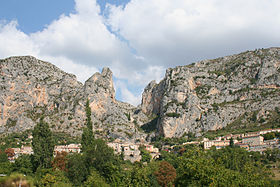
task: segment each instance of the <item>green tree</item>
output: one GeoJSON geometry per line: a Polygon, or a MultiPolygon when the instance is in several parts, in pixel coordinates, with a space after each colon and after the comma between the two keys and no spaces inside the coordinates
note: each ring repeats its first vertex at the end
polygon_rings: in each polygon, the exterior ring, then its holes
{"type": "Polygon", "coordinates": [[[94,139],[93,132],[92,128],[93,128],[92,124],[91,115],[91,108],[89,106],[89,100],[87,100],[86,105],[86,121],[85,126],[83,130],[81,145],[82,145],[82,152],[86,153],[90,146],[92,146],[94,139]]]}
{"type": "Polygon", "coordinates": [[[129,185],[127,182],[127,186],[136,186],[136,187],[149,186],[158,187],[160,186],[157,181],[156,177],[154,175],[155,171],[158,170],[158,162],[152,162],[145,166],[143,163],[139,162],[135,162],[133,165],[133,168],[131,169],[129,177],[130,181],[129,185]]]}
{"type": "Polygon", "coordinates": [[[99,171],[93,170],[92,169],[91,173],[86,181],[85,180],[84,186],[89,187],[110,187],[110,185],[106,183],[106,180],[97,172],[99,171]]]}
{"type": "Polygon", "coordinates": [[[149,180],[147,171],[146,171],[144,166],[142,165],[144,164],[139,163],[135,163],[132,171],[131,174],[130,179],[131,177],[131,185],[134,186],[150,186],[150,180],[149,180]]]}
{"type": "Polygon", "coordinates": [[[33,131],[32,134],[33,137],[32,146],[34,154],[33,155],[34,160],[33,165],[34,163],[35,168],[41,167],[42,168],[50,168],[51,166],[51,161],[53,157],[54,145],[53,136],[48,124],[43,121],[43,118],[41,118],[39,123],[35,126],[33,131]]]}
{"type": "Polygon", "coordinates": [[[22,155],[16,159],[15,162],[13,170],[16,172],[17,172],[27,175],[32,175],[33,173],[33,167],[31,159],[31,156],[29,155],[22,155]]]}
{"type": "Polygon", "coordinates": [[[265,141],[266,140],[270,140],[275,138],[276,136],[274,132],[270,132],[272,133],[267,133],[263,135],[265,141]]]}
{"type": "Polygon", "coordinates": [[[230,139],[230,147],[234,147],[234,142],[232,136],[230,139]]]}
{"type": "Polygon", "coordinates": [[[141,153],[141,158],[142,156],[141,160],[142,162],[146,162],[149,163],[151,161],[152,157],[149,152],[150,151],[148,151],[142,146],[140,146],[139,149],[141,153]]]}
{"type": "Polygon", "coordinates": [[[226,147],[225,149],[217,150],[213,150],[205,152],[199,149],[195,149],[187,150],[185,154],[179,158],[179,165],[177,171],[178,176],[176,180],[177,186],[272,186],[265,172],[264,168],[259,165],[258,162],[254,162],[249,153],[244,150],[240,148],[235,148],[226,147]]]}
{"type": "Polygon", "coordinates": [[[0,174],[10,174],[12,170],[12,165],[8,160],[8,158],[5,152],[0,150],[0,174]]]}
{"type": "MultiPolygon", "coordinates": [[[[86,121],[82,136],[82,150],[83,154],[81,159],[83,159],[85,168],[81,177],[76,179],[75,183],[81,182],[87,178],[92,170],[96,170],[100,176],[104,177],[107,183],[111,182],[119,186],[122,179],[122,175],[120,171],[120,163],[118,157],[114,153],[113,149],[109,147],[104,140],[100,139],[95,139],[93,134],[91,116],[91,110],[89,106],[89,102],[87,99],[85,110],[86,108],[86,121]]],[[[73,167],[79,167],[74,164],[73,167]]],[[[69,176],[71,172],[69,167],[69,176]]]]}
{"type": "Polygon", "coordinates": [[[80,185],[85,181],[88,174],[88,170],[86,166],[84,158],[81,154],[75,153],[67,156],[67,176],[71,182],[75,185],[79,186],[80,185]]]}
{"type": "Polygon", "coordinates": [[[108,147],[108,146],[104,140],[100,139],[95,139],[92,144],[88,149],[85,155],[86,162],[90,169],[90,167],[92,167],[96,168],[98,171],[104,175],[106,175],[106,168],[110,168],[110,164],[117,164],[117,160],[116,156],[115,156],[112,148],[108,147]]]}
{"type": "Polygon", "coordinates": [[[166,151],[162,150],[160,153],[160,160],[162,160],[166,161],[172,165],[176,168],[178,167],[178,158],[177,160],[178,156],[177,155],[171,152],[166,151]]]}
{"type": "Polygon", "coordinates": [[[274,162],[279,161],[280,150],[277,148],[273,149],[268,149],[264,151],[263,156],[264,158],[271,162],[274,162]]]}
{"type": "Polygon", "coordinates": [[[56,186],[73,186],[70,183],[70,182],[66,176],[65,176],[63,171],[57,170],[50,172],[43,176],[40,181],[39,185],[42,186],[47,186],[51,187],[56,186]]]}
{"type": "Polygon", "coordinates": [[[0,163],[4,162],[8,162],[8,158],[7,154],[3,151],[0,150],[0,163]]]}

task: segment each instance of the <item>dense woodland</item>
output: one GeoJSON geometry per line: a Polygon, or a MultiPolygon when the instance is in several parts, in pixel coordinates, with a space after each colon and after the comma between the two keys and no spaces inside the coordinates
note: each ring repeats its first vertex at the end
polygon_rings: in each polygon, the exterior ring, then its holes
{"type": "Polygon", "coordinates": [[[278,168],[280,158],[280,154],[279,150],[268,150],[262,154],[258,152],[248,152],[241,148],[232,145],[222,149],[218,150],[214,148],[206,151],[200,146],[194,145],[178,146],[170,151],[162,150],[160,158],[156,160],[152,160],[148,152],[142,149],[142,161],[133,163],[122,160],[122,155],[114,155],[113,149],[109,148],[104,140],[94,138],[94,134],[92,130],[91,112],[87,102],[86,110],[87,118],[81,139],[82,149],[82,154],[68,154],[64,152],[60,153],[53,157],[53,153],[55,142],[54,137],[47,123],[41,119],[32,132],[33,138],[32,145],[34,152],[33,156],[24,155],[18,158],[14,163],[10,163],[7,158],[8,150],[1,150],[0,157],[0,174],[5,174],[8,176],[0,177],[0,186],[8,186],[21,183],[21,186],[96,186],[100,187],[113,186],[174,186],[276,186],[280,185],[274,173],[278,168]]]}

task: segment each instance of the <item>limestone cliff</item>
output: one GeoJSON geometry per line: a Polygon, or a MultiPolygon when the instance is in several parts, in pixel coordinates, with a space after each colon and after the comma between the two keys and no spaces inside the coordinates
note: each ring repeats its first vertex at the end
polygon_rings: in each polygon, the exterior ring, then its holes
{"type": "Polygon", "coordinates": [[[73,135],[79,135],[84,124],[85,116],[85,103],[88,98],[92,112],[92,117],[94,125],[94,130],[97,135],[111,137],[115,138],[118,137],[138,139],[145,137],[143,133],[139,132],[137,127],[143,124],[147,118],[139,109],[129,104],[120,102],[115,99],[115,92],[112,77],[112,71],[108,68],[104,68],[101,73],[96,73],[86,81],[84,85],[76,80],[76,76],[64,72],[53,65],[30,56],[12,57],[6,59],[0,60],[0,72],[1,76],[0,83],[0,133],[13,132],[20,132],[28,129],[32,129],[41,116],[45,116],[45,120],[49,123],[53,131],[69,133],[73,135]]]}
{"type": "MultiPolygon", "coordinates": [[[[249,51],[239,54],[220,58],[212,60],[205,60],[190,65],[167,69],[164,79],[158,84],[152,82],[145,88],[142,101],[142,111],[148,115],[158,115],[157,127],[158,133],[167,137],[178,137],[183,135],[188,132],[194,132],[198,133],[202,131],[215,130],[226,126],[241,120],[243,124],[249,123],[255,113],[259,116],[263,113],[271,113],[280,107],[280,48],[272,48],[260,50],[249,51]]],[[[240,122],[240,129],[242,127],[240,122]]]]}
{"type": "MultiPolygon", "coordinates": [[[[212,60],[205,60],[189,65],[167,69],[164,79],[157,84],[154,80],[145,88],[142,97],[142,103],[139,108],[116,100],[111,71],[109,68],[104,68],[101,73],[96,73],[87,80],[84,85],[76,80],[76,76],[64,72],[50,63],[42,61],[30,56],[16,57],[11,57],[0,61],[0,133],[18,132],[33,128],[41,116],[45,116],[45,120],[49,123],[53,131],[64,132],[74,135],[80,135],[85,121],[85,102],[89,99],[92,113],[93,126],[96,136],[112,138],[122,137],[129,139],[141,139],[147,137],[141,128],[150,132],[154,129],[152,125],[156,124],[156,134],[168,137],[179,137],[189,132],[194,132],[198,134],[204,131],[220,129],[226,126],[236,125],[241,129],[254,121],[256,125],[270,123],[269,119],[273,117],[274,113],[280,113],[280,48],[270,48],[241,53],[212,60]]],[[[148,139],[155,134],[150,133],[148,139]]]]}

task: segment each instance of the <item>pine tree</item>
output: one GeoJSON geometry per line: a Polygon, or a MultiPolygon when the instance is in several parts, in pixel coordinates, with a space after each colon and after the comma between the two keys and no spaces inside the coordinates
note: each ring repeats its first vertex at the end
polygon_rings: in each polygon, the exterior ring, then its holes
{"type": "Polygon", "coordinates": [[[50,168],[52,159],[53,158],[54,144],[52,133],[50,129],[48,124],[43,121],[43,118],[41,118],[39,123],[35,126],[33,131],[32,134],[33,138],[32,142],[32,146],[34,154],[34,160],[33,165],[34,163],[35,168],[41,167],[42,168],[50,168]]]}
{"type": "Polygon", "coordinates": [[[87,152],[87,150],[91,147],[89,146],[93,145],[94,139],[93,132],[92,127],[93,129],[91,118],[91,108],[89,106],[89,100],[87,100],[86,105],[86,122],[85,126],[83,130],[82,139],[81,146],[82,144],[82,152],[87,152]]]}

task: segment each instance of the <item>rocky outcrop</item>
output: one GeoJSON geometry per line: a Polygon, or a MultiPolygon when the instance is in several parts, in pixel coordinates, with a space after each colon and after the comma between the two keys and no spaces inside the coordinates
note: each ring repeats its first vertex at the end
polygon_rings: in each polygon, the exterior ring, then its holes
{"type": "Polygon", "coordinates": [[[142,103],[139,108],[116,100],[111,71],[109,68],[104,68],[101,73],[96,73],[83,84],[77,81],[75,76],[64,72],[53,65],[30,56],[18,57],[11,57],[0,61],[0,133],[19,132],[32,129],[41,116],[45,116],[45,120],[49,123],[53,131],[60,132],[66,132],[73,135],[80,135],[85,121],[85,102],[89,100],[92,113],[93,127],[96,135],[109,138],[143,139],[147,137],[143,130],[149,133],[148,139],[152,138],[155,134],[167,137],[180,137],[191,131],[199,134],[204,131],[220,129],[224,127],[237,125],[238,128],[243,128],[246,124],[257,123],[270,123],[269,119],[276,113],[280,114],[280,48],[272,48],[245,52],[212,60],[205,60],[189,65],[167,69],[164,79],[157,84],[154,80],[145,88],[142,97],[142,103]],[[152,133],[156,126],[156,133],[152,133]]]}
{"type": "Polygon", "coordinates": [[[167,70],[165,77],[159,84],[152,82],[144,90],[142,102],[142,111],[148,115],[159,115],[157,125],[158,133],[167,137],[178,137],[183,135],[188,132],[194,132],[199,133],[203,131],[220,129],[237,121],[242,119],[244,124],[249,123],[253,115],[262,111],[273,111],[280,106],[280,48],[271,48],[261,50],[249,51],[236,55],[229,56],[212,60],[206,60],[196,63],[167,70]]]}
{"type": "MultiPolygon", "coordinates": [[[[33,127],[40,116],[45,115],[47,121],[49,121],[51,126],[55,128],[66,128],[66,122],[74,115],[71,111],[73,102],[73,96],[77,95],[83,85],[77,81],[75,76],[64,72],[60,70],[52,64],[41,61],[33,57],[27,56],[25,57],[11,57],[0,61],[1,73],[2,77],[0,81],[1,88],[0,101],[1,114],[0,127],[0,132],[16,132],[25,130],[33,127]]],[[[67,125],[70,126],[70,121],[67,125]]]]}
{"type": "Polygon", "coordinates": [[[141,139],[146,135],[138,131],[138,127],[145,123],[148,119],[139,109],[129,104],[120,102],[115,99],[115,92],[112,77],[112,71],[108,68],[104,68],[101,73],[96,73],[86,81],[84,85],[76,80],[75,75],[69,74],[62,71],[53,65],[30,56],[22,57],[11,57],[0,61],[0,72],[1,76],[0,85],[1,90],[0,97],[0,133],[13,132],[20,132],[28,129],[32,129],[41,116],[45,116],[45,121],[47,121],[52,129],[57,132],[66,132],[75,135],[81,134],[85,118],[85,103],[88,98],[92,112],[92,118],[94,125],[94,129],[96,136],[119,137],[134,139],[141,139]]]}

